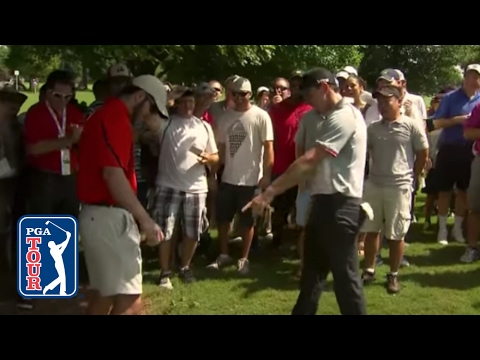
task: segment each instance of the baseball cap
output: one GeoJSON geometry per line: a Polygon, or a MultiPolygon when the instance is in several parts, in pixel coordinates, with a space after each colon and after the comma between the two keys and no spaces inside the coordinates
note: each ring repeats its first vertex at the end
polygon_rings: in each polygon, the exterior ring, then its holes
{"type": "Polygon", "coordinates": [[[213,88],[209,83],[204,82],[202,83],[201,83],[194,88],[194,94],[197,95],[213,95],[215,94],[215,90],[213,88]]]}
{"type": "Polygon", "coordinates": [[[336,77],[333,73],[328,70],[324,68],[316,68],[311,70],[304,74],[303,79],[302,89],[305,90],[313,87],[317,87],[319,84],[324,83],[337,86],[339,85],[338,81],[336,77]]]}
{"type": "Polygon", "coordinates": [[[163,117],[168,118],[169,116],[167,109],[167,92],[164,85],[162,81],[156,77],[152,75],[143,75],[133,79],[131,84],[143,90],[152,97],[160,113],[163,117]]]}
{"type": "Polygon", "coordinates": [[[465,72],[474,71],[480,74],[480,65],[478,64],[472,64],[468,65],[465,71],[465,72]]]}
{"type": "Polygon", "coordinates": [[[107,74],[109,78],[118,77],[126,77],[131,78],[132,74],[126,65],[122,64],[119,63],[114,65],[109,68],[107,74]]]}
{"type": "Polygon", "coordinates": [[[15,87],[10,85],[6,85],[1,89],[0,90],[0,99],[11,102],[21,105],[23,105],[28,98],[28,96],[17,91],[15,87]]]}
{"type": "Polygon", "coordinates": [[[376,99],[381,96],[384,97],[395,97],[399,99],[401,98],[401,94],[399,89],[395,86],[386,86],[381,89],[382,90],[377,91],[371,95],[375,99],[376,99]]]}
{"type": "Polygon", "coordinates": [[[250,82],[248,79],[241,77],[240,77],[234,81],[233,84],[232,91],[237,92],[252,92],[252,87],[250,82]]]}
{"type": "Polygon", "coordinates": [[[344,71],[340,71],[340,72],[336,74],[336,78],[338,79],[342,79],[347,80],[350,76],[350,74],[348,72],[344,71]]]}
{"type": "Polygon", "coordinates": [[[303,77],[303,72],[301,70],[297,70],[293,72],[290,77],[290,81],[294,80],[295,79],[302,79],[303,77]]]}
{"type": "Polygon", "coordinates": [[[352,66],[347,66],[342,70],[345,72],[349,74],[350,75],[354,74],[352,75],[358,76],[358,71],[352,66]]]}
{"type": "Polygon", "coordinates": [[[233,75],[229,77],[225,80],[225,84],[229,83],[230,82],[234,82],[241,77],[237,75],[233,75]]]}
{"type": "Polygon", "coordinates": [[[268,87],[262,86],[258,88],[256,93],[258,94],[262,92],[270,92],[270,89],[268,87]]]}
{"type": "Polygon", "coordinates": [[[386,69],[381,72],[381,73],[377,80],[377,82],[380,80],[385,80],[390,82],[397,81],[404,81],[405,79],[404,73],[397,69],[386,69]]]}

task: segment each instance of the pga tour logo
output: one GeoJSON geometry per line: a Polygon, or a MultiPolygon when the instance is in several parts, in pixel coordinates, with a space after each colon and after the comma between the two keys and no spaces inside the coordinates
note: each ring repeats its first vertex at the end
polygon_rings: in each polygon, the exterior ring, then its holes
{"type": "Polygon", "coordinates": [[[17,290],[20,296],[27,299],[41,298],[46,299],[67,299],[75,297],[78,292],[78,221],[72,216],[23,216],[18,223],[17,256],[17,290]]]}

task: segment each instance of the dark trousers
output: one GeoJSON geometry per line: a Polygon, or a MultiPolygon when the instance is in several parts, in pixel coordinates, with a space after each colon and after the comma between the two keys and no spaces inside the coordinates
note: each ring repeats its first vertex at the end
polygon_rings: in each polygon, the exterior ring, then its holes
{"type": "MultiPolygon", "coordinates": [[[[272,215],[272,232],[274,236],[273,243],[274,246],[280,246],[282,242],[282,235],[284,227],[288,224],[288,217],[291,211],[295,208],[297,195],[298,195],[298,188],[296,187],[288,190],[284,193],[275,198],[272,204],[274,211],[272,215]]],[[[280,176],[275,175],[273,178],[277,178],[280,176]]]]}
{"type": "Polygon", "coordinates": [[[362,219],[362,212],[359,199],[350,198],[340,194],[332,195],[318,195],[313,197],[310,217],[305,230],[304,261],[303,270],[300,285],[300,294],[291,315],[316,315],[320,298],[327,284],[327,277],[331,271],[334,278],[334,289],[338,304],[342,315],[366,315],[366,305],[363,290],[363,286],[359,272],[358,248],[357,239],[362,219]]]}
{"type": "Polygon", "coordinates": [[[37,170],[31,170],[29,176],[29,186],[28,209],[29,213],[33,214],[50,215],[69,215],[78,218],[79,210],[79,202],[77,197],[76,180],[76,175],[63,176],[57,174],[49,173],[37,170]]]}

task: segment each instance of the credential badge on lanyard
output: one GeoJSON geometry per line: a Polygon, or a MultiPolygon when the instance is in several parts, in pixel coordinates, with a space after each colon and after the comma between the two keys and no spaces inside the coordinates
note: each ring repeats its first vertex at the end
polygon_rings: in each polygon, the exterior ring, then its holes
{"type": "MultiPolygon", "coordinates": [[[[58,137],[61,138],[66,135],[66,106],[64,109],[62,115],[62,123],[60,123],[56,114],[53,110],[48,102],[46,104],[49,111],[57,127],[58,133],[58,137]]],[[[70,149],[63,149],[60,151],[61,155],[61,175],[66,176],[71,175],[70,149]]]]}

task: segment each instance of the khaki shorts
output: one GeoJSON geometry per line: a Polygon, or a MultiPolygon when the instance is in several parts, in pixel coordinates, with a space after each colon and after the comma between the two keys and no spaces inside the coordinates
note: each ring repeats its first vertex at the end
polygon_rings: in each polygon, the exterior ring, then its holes
{"type": "Polygon", "coordinates": [[[363,233],[383,233],[386,239],[396,241],[404,240],[409,230],[411,222],[411,208],[412,190],[408,188],[384,187],[373,184],[367,180],[364,191],[364,202],[369,203],[373,211],[374,216],[373,220],[366,220],[362,230],[363,233]]]}
{"type": "Polygon", "coordinates": [[[107,297],[119,295],[142,295],[142,260],[140,246],[140,234],[136,223],[132,215],[125,210],[119,208],[83,205],[79,217],[80,237],[84,250],[86,263],[92,289],[99,291],[102,296],[107,297]]]}
{"type": "Polygon", "coordinates": [[[478,214],[480,213],[480,156],[477,155],[473,161],[472,165],[471,174],[471,178],[469,187],[468,192],[468,201],[470,209],[473,213],[478,214]]]}

